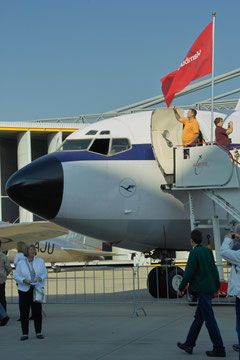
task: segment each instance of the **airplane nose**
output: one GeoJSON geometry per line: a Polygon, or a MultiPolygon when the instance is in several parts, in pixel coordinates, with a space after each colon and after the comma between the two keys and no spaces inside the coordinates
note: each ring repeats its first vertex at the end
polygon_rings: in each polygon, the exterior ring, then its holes
{"type": "Polygon", "coordinates": [[[54,155],[45,155],[24,167],[12,175],[8,180],[6,184],[6,193],[14,202],[33,213],[47,220],[55,218],[60,208],[62,200],[63,190],[63,169],[60,161],[54,155]]]}

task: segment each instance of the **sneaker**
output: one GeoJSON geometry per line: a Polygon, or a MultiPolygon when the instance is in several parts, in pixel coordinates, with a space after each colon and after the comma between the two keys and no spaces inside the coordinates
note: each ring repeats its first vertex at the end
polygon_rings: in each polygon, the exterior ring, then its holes
{"type": "Polygon", "coordinates": [[[7,315],[7,317],[3,318],[2,319],[0,322],[0,326],[5,326],[9,320],[10,319],[7,315]]]}
{"type": "Polygon", "coordinates": [[[37,337],[35,338],[40,339],[44,339],[44,336],[41,334],[39,334],[35,336],[37,337]]]}
{"type": "Polygon", "coordinates": [[[178,342],[177,345],[179,348],[190,354],[192,354],[192,352],[193,348],[186,345],[182,343],[178,342]]]}
{"type": "Polygon", "coordinates": [[[235,351],[240,352],[240,345],[239,344],[235,344],[232,346],[235,351]]]}
{"type": "Polygon", "coordinates": [[[223,349],[215,348],[211,351],[206,351],[206,355],[210,357],[226,357],[226,353],[224,347],[223,349]]]}

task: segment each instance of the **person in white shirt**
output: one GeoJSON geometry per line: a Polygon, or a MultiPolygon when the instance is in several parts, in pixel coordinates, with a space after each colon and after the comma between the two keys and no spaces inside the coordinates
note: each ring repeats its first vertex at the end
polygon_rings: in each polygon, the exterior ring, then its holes
{"type": "MultiPolygon", "coordinates": [[[[15,270],[17,266],[17,265],[19,261],[24,259],[25,258],[24,255],[24,250],[26,246],[26,243],[24,242],[19,242],[18,241],[17,246],[18,253],[15,255],[14,260],[15,270]]],[[[32,311],[31,309],[31,313],[29,319],[29,320],[33,320],[32,311]]],[[[21,318],[19,317],[18,321],[21,321],[21,318]]],[[[19,310],[20,312],[20,309],[19,310]]]]}
{"type": "Polygon", "coordinates": [[[236,351],[240,351],[240,223],[235,228],[234,234],[230,234],[225,237],[220,250],[221,255],[226,261],[232,265],[230,276],[228,282],[228,296],[236,296],[236,302],[235,306],[236,310],[236,329],[238,337],[238,344],[233,344],[233,349],[236,351]]]}
{"type": "Polygon", "coordinates": [[[29,325],[29,317],[30,305],[32,308],[32,313],[34,320],[34,325],[37,339],[45,339],[41,332],[42,330],[42,310],[41,303],[33,302],[33,287],[32,283],[38,283],[33,286],[42,288],[45,284],[45,279],[47,279],[48,275],[43,259],[36,257],[36,250],[34,244],[30,244],[25,248],[24,252],[25,258],[19,261],[16,269],[14,274],[14,278],[18,284],[19,296],[19,303],[21,318],[22,335],[20,340],[23,341],[28,339],[29,325]]]}

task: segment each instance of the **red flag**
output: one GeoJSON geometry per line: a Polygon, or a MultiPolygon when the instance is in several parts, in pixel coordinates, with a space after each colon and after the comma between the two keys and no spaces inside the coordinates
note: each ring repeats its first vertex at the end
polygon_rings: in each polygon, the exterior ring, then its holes
{"type": "Polygon", "coordinates": [[[192,46],[190,50],[185,58],[181,64],[179,69],[169,74],[161,79],[162,85],[162,91],[168,108],[169,107],[176,93],[180,92],[182,90],[192,81],[204,76],[212,72],[212,42],[213,20],[203,31],[192,46]]]}

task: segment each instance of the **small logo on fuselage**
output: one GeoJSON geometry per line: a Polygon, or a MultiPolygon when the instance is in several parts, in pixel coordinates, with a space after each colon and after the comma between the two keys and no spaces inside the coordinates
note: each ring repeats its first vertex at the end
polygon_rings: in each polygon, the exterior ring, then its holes
{"type": "Polygon", "coordinates": [[[120,194],[125,197],[129,197],[133,195],[135,195],[134,194],[136,190],[136,184],[133,179],[127,178],[125,179],[124,179],[120,182],[119,187],[120,194]]]}

